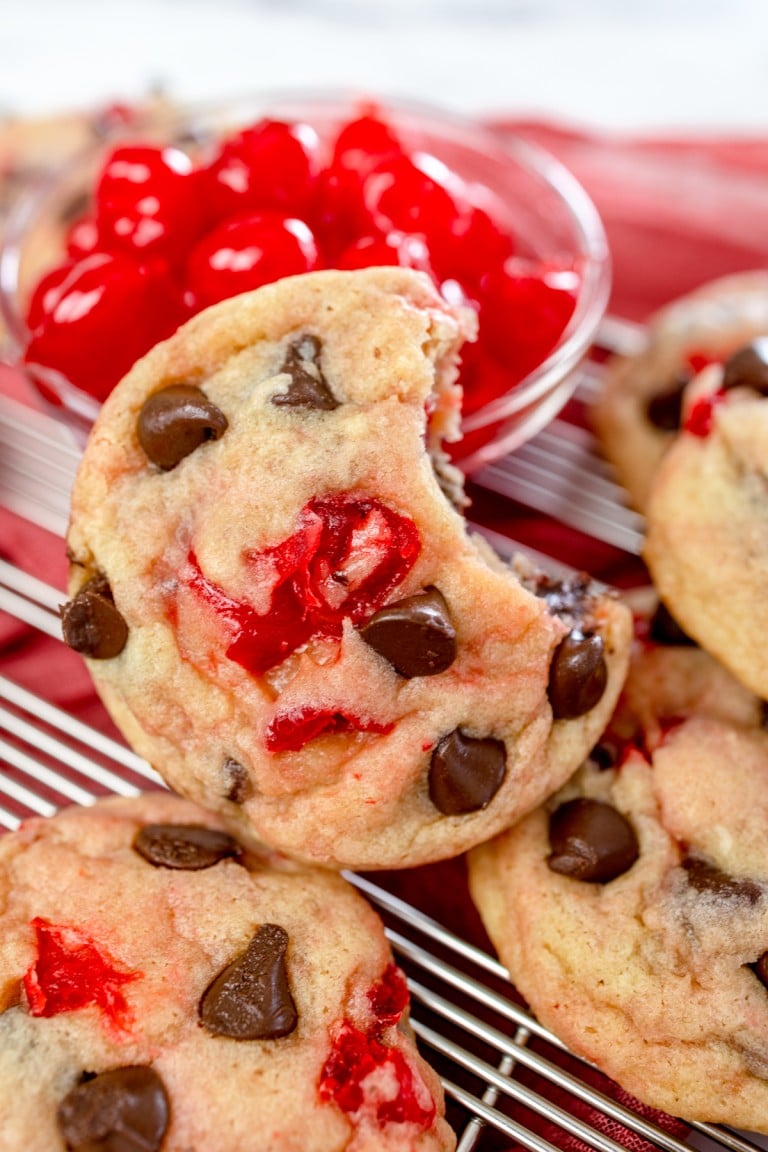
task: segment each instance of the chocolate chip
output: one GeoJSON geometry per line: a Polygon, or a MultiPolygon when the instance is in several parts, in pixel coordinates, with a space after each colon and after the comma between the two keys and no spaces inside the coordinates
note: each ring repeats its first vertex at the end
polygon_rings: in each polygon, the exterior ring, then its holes
{"type": "Polygon", "coordinates": [[[620,762],[625,746],[625,741],[606,733],[592,749],[589,754],[589,759],[595,763],[600,770],[604,771],[612,769],[620,762]]]}
{"type": "Polygon", "coordinates": [[[137,431],[140,444],[150,461],[164,471],[171,470],[206,441],[219,439],[228,427],[227,419],[218,407],[210,402],[202,390],[195,386],[184,384],[166,386],[146,399],[138,416],[137,431]]]}
{"type": "Polygon", "coordinates": [[[225,798],[236,804],[242,804],[249,798],[253,790],[251,781],[245,768],[240,762],[228,756],[223,762],[222,769],[228,785],[225,798]]]}
{"type": "Polygon", "coordinates": [[[438,674],[446,670],[454,661],[456,654],[456,636],[445,599],[435,587],[429,587],[422,593],[407,597],[380,610],[360,629],[360,634],[367,644],[390,663],[400,675],[408,679],[438,674]]]}
{"type": "Polygon", "coordinates": [[[673,432],[678,430],[681,426],[683,393],[692,376],[681,373],[670,387],[657,393],[649,399],[646,405],[646,416],[649,422],[660,431],[673,432]]]}
{"type": "Polygon", "coordinates": [[[285,930],[278,925],[266,924],[261,926],[244,953],[224,968],[203,994],[199,1008],[201,1022],[208,1031],[238,1040],[264,1040],[284,1037],[295,1029],[298,1017],[287,979],[285,956],[289,938],[285,930]]]}
{"type": "Polygon", "coordinates": [[[498,792],[506,773],[506,750],[503,741],[491,738],[476,738],[456,729],[440,741],[432,754],[428,781],[430,800],[439,811],[447,815],[460,815],[484,809],[498,792]]]}
{"type": "Polygon", "coordinates": [[[330,411],[339,406],[326,381],[319,364],[321,344],[318,338],[312,335],[304,335],[290,345],[280,372],[288,374],[291,378],[287,390],[274,394],[271,399],[273,404],[279,406],[302,407],[330,411]]]}
{"type": "Polygon", "coordinates": [[[753,905],[762,897],[762,888],[754,881],[745,877],[735,877],[721,870],[717,865],[700,857],[688,857],[682,861],[681,867],[685,870],[688,884],[697,892],[714,895],[724,899],[744,900],[753,905]]]}
{"type": "Polygon", "coordinates": [[[754,964],[750,966],[758,978],[764,986],[768,987],[768,951],[765,951],[754,964]]]}
{"type": "Polygon", "coordinates": [[[596,633],[583,633],[575,629],[562,640],[555,650],[551,661],[548,689],[549,699],[555,719],[572,719],[580,716],[591,710],[601,698],[607,685],[607,667],[605,662],[603,639],[596,633]]]}
{"type": "Polygon", "coordinates": [[[749,388],[768,397],[768,336],[756,340],[732,354],[724,364],[722,386],[725,391],[739,386],[749,388]]]}
{"type": "Polygon", "coordinates": [[[140,828],[134,839],[133,846],[136,852],[152,865],[171,869],[196,871],[208,868],[227,858],[239,858],[244,851],[238,841],[225,832],[202,825],[186,824],[151,824],[140,828]]]}
{"type": "Polygon", "coordinates": [[[649,622],[649,638],[654,642],[660,645],[671,646],[696,646],[696,642],[686,634],[663,603],[659,602],[649,622]]]}
{"type": "Polygon", "coordinates": [[[567,618],[583,615],[586,602],[590,597],[590,578],[584,572],[565,579],[558,579],[538,574],[532,589],[535,595],[545,600],[550,613],[560,618],[567,618]]]}
{"type": "Polygon", "coordinates": [[[169,1102],[162,1080],[151,1067],[127,1066],[104,1072],[82,1081],[65,1096],[57,1111],[57,1123],[67,1149],[71,1152],[93,1152],[97,1149],[107,1152],[159,1152],[169,1123],[169,1102]]]}
{"type": "Polygon", "coordinates": [[[115,605],[110,587],[104,575],[97,575],[84,584],[72,600],[62,606],[61,613],[63,639],[68,646],[80,654],[96,659],[108,659],[116,657],[124,648],[128,638],[127,624],[115,605]]]}
{"type": "Polygon", "coordinates": [[[586,882],[603,883],[610,881],[628,871],[638,858],[639,848],[635,831],[627,819],[613,805],[587,798],[578,798],[561,804],[550,816],[549,825],[550,854],[547,858],[548,867],[554,872],[586,882]]]}

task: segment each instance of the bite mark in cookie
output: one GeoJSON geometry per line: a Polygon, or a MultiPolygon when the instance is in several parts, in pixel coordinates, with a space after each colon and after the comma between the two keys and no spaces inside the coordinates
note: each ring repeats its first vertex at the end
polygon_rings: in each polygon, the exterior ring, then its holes
{"type": "Polygon", "coordinates": [[[443,442],[458,431],[457,359],[471,319],[439,296],[426,278],[408,269],[318,273],[286,280],[209,309],[138,363],[105,405],[87,448],[75,490],[69,542],[75,600],[88,570],[104,571],[130,629],[120,659],[90,663],[101,696],[132,745],[157,767],[174,789],[226,810],[244,839],[338,867],[404,866],[452,855],[504,827],[564,780],[594,743],[613,706],[627,664],[630,620],[622,605],[581,578],[556,590],[530,571],[525,579],[477,544],[437,483],[443,442]],[[171,435],[166,469],[158,451],[144,452],[136,429],[169,381],[194,381],[205,401],[191,441],[171,435]],[[227,419],[221,436],[209,437],[210,405],[227,419]]]}

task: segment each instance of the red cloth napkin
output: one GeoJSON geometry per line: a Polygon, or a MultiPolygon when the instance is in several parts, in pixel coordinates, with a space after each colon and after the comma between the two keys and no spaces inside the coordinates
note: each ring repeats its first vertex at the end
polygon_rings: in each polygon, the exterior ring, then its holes
{"type": "Polygon", "coordinates": [[[613,258],[614,282],[610,309],[618,316],[643,321],[653,309],[707,280],[722,275],[768,265],[768,217],[764,208],[768,184],[768,139],[707,137],[689,138],[652,138],[580,132],[545,123],[503,120],[493,124],[501,134],[516,134],[547,149],[567,166],[589,192],[604,222],[613,258]]]}
{"type": "MultiPolygon", "coordinates": [[[[550,150],[577,176],[593,198],[603,218],[613,255],[614,283],[611,308],[616,314],[641,321],[656,307],[709,278],[768,264],[768,219],[763,208],[768,184],[768,139],[656,139],[589,133],[545,123],[499,119],[491,125],[502,134],[518,134],[550,150]]],[[[55,700],[74,713],[107,730],[110,725],[94,696],[81,661],[56,642],[43,639],[0,614],[0,671],[55,700]]],[[[472,487],[473,518],[620,586],[638,580],[638,564],[617,551],[472,487]]],[[[377,878],[470,940],[489,947],[467,894],[462,860],[377,878]]],[[[27,526],[0,509],[0,553],[43,578],[64,586],[63,543],[27,526]]],[[[537,1088],[635,1152],[649,1152],[648,1142],[539,1083],[537,1088]]],[[[518,1113],[518,1118],[566,1152],[583,1152],[584,1144],[529,1113],[518,1113]]],[[[594,1084],[645,1115],[652,1115],[595,1072],[594,1084]]],[[[665,1118],[658,1120],[677,1135],[685,1133],[685,1126],[665,1118]]],[[[8,389],[12,382],[0,377],[0,388],[8,389]]]]}

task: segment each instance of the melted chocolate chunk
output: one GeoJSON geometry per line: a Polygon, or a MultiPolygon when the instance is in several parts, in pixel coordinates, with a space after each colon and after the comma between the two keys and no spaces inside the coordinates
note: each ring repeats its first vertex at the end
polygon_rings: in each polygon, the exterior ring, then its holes
{"type": "Polygon", "coordinates": [[[506,751],[504,743],[498,739],[470,737],[458,728],[440,741],[432,754],[428,782],[430,799],[436,808],[445,815],[460,815],[484,809],[498,792],[506,773],[506,751]]]}
{"type": "Polygon", "coordinates": [[[732,354],[724,364],[722,386],[724,390],[740,387],[749,388],[764,396],[768,396],[768,336],[756,340],[732,354]]]}
{"type": "Polygon", "coordinates": [[[124,648],[128,638],[127,624],[115,605],[110,587],[104,575],[97,575],[85,583],[72,600],[62,606],[61,613],[63,639],[68,646],[82,655],[95,659],[108,659],[116,657],[124,648]]]}
{"type": "Polygon", "coordinates": [[[600,770],[604,771],[612,769],[619,763],[625,746],[625,741],[605,733],[598,743],[593,747],[589,754],[589,759],[595,763],[600,770]]]}
{"type": "Polygon", "coordinates": [[[638,858],[639,848],[635,831],[627,819],[610,804],[586,798],[578,798],[560,805],[550,816],[549,825],[550,854],[547,858],[548,867],[555,872],[578,880],[595,883],[606,883],[628,871],[638,858]]]}
{"type": "Polygon", "coordinates": [[[222,411],[208,399],[202,390],[195,386],[184,384],[175,384],[166,387],[153,394],[144,402],[138,418],[137,431],[139,441],[149,460],[163,471],[170,471],[206,441],[219,439],[227,429],[228,423],[222,411]]]}
{"type": "Polygon", "coordinates": [[[266,1040],[284,1037],[295,1029],[298,1016],[288,983],[285,958],[289,938],[285,930],[278,925],[266,924],[261,926],[244,953],[224,968],[203,994],[199,1007],[200,1021],[209,1032],[239,1040],[266,1040]]]}
{"type": "Polygon", "coordinates": [[[227,833],[201,825],[171,824],[152,824],[145,826],[138,831],[133,843],[134,850],[152,865],[171,869],[196,871],[208,868],[227,858],[239,859],[243,852],[241,845],[227,833]]]}
{"type": "Polygon", "coordinates": [[[434,675],[445,671],[454,661],[456,654],[456,636],[445,599],[435,587],[429,587],[424,592],[403,599],[387,606],[375,613],[359,631],[365,642],[392,665],[398,673],[407,679],[434,675]]]}
{"type": "Polygon", "coordinates": [[[735,877],[721,870],[717,865],[700,857],[689,857],[682,861],[682,867],[686,873],[688,885],[698,892],[729,900],[733,899],[747,901],[751,904],[757,903],[762,895],[762,889],[758,883],[746,877],[735,877]]]}
{"type": "Polygon", "coordinates": [[[98,1149],[108,1152],[159,1152],[169,1123],[169,1102],[162,1080],[152,1068],[139,1066],[125,1066],[84,1079],[65,1096],[57,1112],[58,1127],[69,1152],[93,1152],[98,1149]]]}
{"type": "Polygon", "coordinates": [[[602,638],[596,633],[583,633],[575,629],[559,643],[554,652],[550,668],[548,695],[555,719],[574,719],[590,711],[600,700],[606,687],[608,677],[602,638]]]}
{"type": "Polygon", "coordinates": [[[657,393],[648,400],[645,411],[649,423],[659,430],[667,432],[674,432],[680,429],[682,421],[682,407],[683,393],[692,376],[681,373],[670,387],[657,393]]]}
{"type": "Polygon", "coordinates": [[[251,795],[253,790],[251,782],[245,767],[238,761],[228,756],[224,761],[222,768],[228,787],[225,798],[236,804],[243,804],[251,795]]]}
{"type": "Polygon", "coordinates": [[[590,577],[583,572],[571,577],[559,580],[543,575],[539,575],[531,589],[537,596],[545,600],[549,612],[559,618],[571,618],[583,615],[586,602],[591,598],[590,577]]]}
{"type": "Polygon", "coordinates": [[[765,951],[754,964],[750,966],[755,974],[764,986],[768,987],[768,951],[765,951]]]}
{"type": "Polygon", "coordinates": [[[327,411],[336,409],[339,405],[332,393],[322,372],[319,362],[321,343],[319,339],[312,335],[304,335],[290,345],[280,371],[289,375],[291,379],[286,391],[273,394],[271,402],[278,406],[301,407],[327,411]]]}
{"type": "Polygon", "coordinates": [[[671,646],[697,646],[695,641],[687,635],[674,618],[667,607],[660,600],[649,622],[649,638],[654,642],[660,645],[671,646]]]}

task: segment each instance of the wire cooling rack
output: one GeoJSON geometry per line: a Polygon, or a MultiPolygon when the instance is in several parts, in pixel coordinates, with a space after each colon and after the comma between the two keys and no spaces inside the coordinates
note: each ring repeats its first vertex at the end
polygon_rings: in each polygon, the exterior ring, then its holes
{"type": "MultiPolygon", "coordinates": [[[[432,868],[349,878],[381,912],[394,951],[407,974],[412,998],[412,1025],[425,1055],[440,1072],[446,1090],[449,1120],[457,1133],[459,1152],[521,1148],[537,1152],[606,1152],[727,1148],[734,1152],[753,1152],[768,1147],[768,1142],[721,1127],[702,1124],[686,1126],[645,1110],[590,1067],[569,1054],[562,1043],[529,1014],[490,949],[468,899],[462,861],[450,861],[432,868]]],[[[49,815],[66,803],[89,803],[99,796],[162,786],[151,768],[122,743],[34,693],[8,675],[8,650],[0,650],[0,828],[13,829],[29,814],[49,815]]],[[[21,518],[23,532],[64,534],[70,485],[80,450],[59,422],[0,393],[0,504],[21,518]]],[[[4,560],[0,564],[0,612],[42,634],[39,659],[60,644],[58,609],[62,591],[4,560]]],[[[526,450],[527,460],[559,458],[562,467],[606,480],[588,439],[559,420],[526,450]]],[[[518,463],[500,462],[505,485],[510,475],[524,478],[502,492],[569,522],[574,517],[573,484],[543,485],[532,480],[524,458],[522,473],[518,463]]],[[[638,531],[613,491],[597,486],[600,516],[588,522],[593,535],[615,542],[615,525],[638,531]]],[[[511,553],[515,543],[497,535],[492,541],[502,553],[511,553]]],[[[585,370],[583,388],[595,387],[597,369],[592,365],[585,370]]]]}

